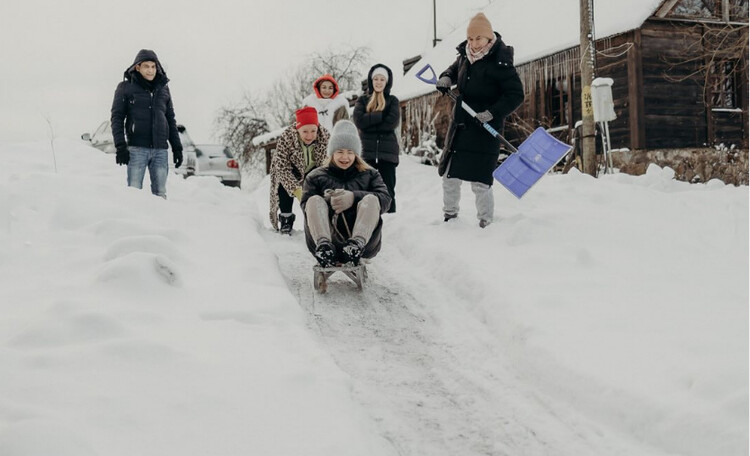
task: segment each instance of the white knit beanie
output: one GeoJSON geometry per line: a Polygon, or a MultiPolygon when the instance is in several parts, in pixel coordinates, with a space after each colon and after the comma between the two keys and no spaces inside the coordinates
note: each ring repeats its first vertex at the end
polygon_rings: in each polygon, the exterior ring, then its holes
{"type": "Polygon", "coordinates": [[[387,70],[383,67],[381,66],[377,66],[373,71],[371,77],[373,79],[376,75],[380,75],[385,77],[386,81],[387,82],[389,78],[387,70]]]}
{"type": "Polygon", "coordinates": [[[361,141],[356,126],[349,120],[341,119],[334,126],[328,141],[327,150],[329,156],[333,154],[336,150],[343,149],[352,150],[357,156],[361,155],[361,141]]]}

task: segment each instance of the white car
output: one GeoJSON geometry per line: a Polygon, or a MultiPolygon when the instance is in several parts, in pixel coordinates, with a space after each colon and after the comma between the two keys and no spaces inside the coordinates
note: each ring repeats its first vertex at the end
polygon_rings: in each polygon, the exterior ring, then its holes
{"type": "Polygon", "coordinates": [[[110,124],[110,121],[105,121],[97,128],[93,134],[85,133],[81,135],[81,139],[91,142],[92,146],[106,153],[114,154],[116,150],[114,146],[114,142],[110,124]]]}
{"type": "Polygon", "coordinates": [[[239,187],[241,182],[241,175],[238,162],[229,148],[222,144],[196,144],[193,152],[185,155],[185,165],[186,177],[191,176],[213,176],[218,178],[224,184],[228,186],[235,186],[239,187]]]}
{"type": "MultiPolygon", "coordinates": [[[[81,139],[90,142],[92,146],[108,154],[115,154],[116,150],[114,146],[114,141],[111,129],[110,121],[103,121],[93,134],[85,133],[81,135],[81,139]]],[[[190,156],[195,156],[195,145],[183,125],[178,124],[177,127],[181,143],[183,146],[183,161],[187,162],[190,156]]],[[[176,173],[184,176],[191,175],[184,163],[180,168],[174,168],[172,157],[170,155],[169,162],[169,167],[176,173]]]]}

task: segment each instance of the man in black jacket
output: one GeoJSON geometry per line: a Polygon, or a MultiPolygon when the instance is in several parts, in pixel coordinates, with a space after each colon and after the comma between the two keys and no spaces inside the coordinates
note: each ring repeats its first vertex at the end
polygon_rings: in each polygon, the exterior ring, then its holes
{"type": "Polygon", "coordinates": [[[130,187],[141,188],[147,167],[150,175],[152,193],[166,199],[166,183],[168,172],[168,149],[167,141],[171,145],[175,167],[179,167],[183,161],[182,148],[179,136],[170,92],[167,84],[169,80],[154,51],[145,49],[138,52],[133,64],[124,71],[124,80],[117,86],[111,111],[111,125],[116,151],[116,164],[127,164],[127,182],[130,187]]]}

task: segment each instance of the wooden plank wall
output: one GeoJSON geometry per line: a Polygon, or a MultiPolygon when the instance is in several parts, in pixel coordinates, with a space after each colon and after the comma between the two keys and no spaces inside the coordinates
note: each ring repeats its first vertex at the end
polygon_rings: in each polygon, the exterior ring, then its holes
{"type": "Polygon", "coordinates": [[[703,77],[699,71],[702,60],[690,62],[688,56],[695,56],[700,50],[701,35],[698,28],[679,23],[647,21],[641,29],[642,50],[643,100],[645,127],[645,147],[649,149],[658,148],[673,148],[702,146],[707,143],[707,132],[706,111],[703,99],[703,77]]]}
{"type": "MultiPolygon", "coordinates": [[[[629,78],[631,77],[628,65],[628,57],[633,45],[633,31],[613,37],[605,42],[597,43],[597,77],[605,77],[613,79],[612,93],[615,112],[618,118],[609,123],[612,148],[617,149],[626,147],[631,149],[635,147],[631,144],[631,130],[630,101],[629,78]]],[[[580,109],[575,117],[580,119],[580,109]]],[[[580,99],[580,89],[578,95],[580,99]]]]}
{"type": "MultiPolygon", "coordinates": [[[[701,147],[716,141],[741,145],[747,149],[748,135],[748,79],[746,73],[739,84],[738,91],[740,95],[742,112],[708,112],[703,98],[704,74],[700,71],[701,59],[691,63],[688,56],[694,57],[700,53],[701,28],[690,23],[647,20],[640,29],[597,41],[597,76],[613,78],[613,98],[617,119],[609,123],[613,148],[647,149],[666,148],[701,147]],[[709,138],[708,118],[713,120],[714,138],[709,138]]],[[[545,96],[542,81],[536,81],[533,87],[526,87],[526,99],[506,125],[505,136],[516,146],[538,125],[544,112],[545,96]]],[[[568,130],[555,133],[562,140],[569,141],[575,122],[581,118],[581,99],[580,72],[572,75],[569,87],[572,115],[568,130]]],[[[445,125],[438,126],[438,144],[442,145],[445,125]]],[[[448,106],[439,106],[436,111],[449,111],[448,106]]]]}

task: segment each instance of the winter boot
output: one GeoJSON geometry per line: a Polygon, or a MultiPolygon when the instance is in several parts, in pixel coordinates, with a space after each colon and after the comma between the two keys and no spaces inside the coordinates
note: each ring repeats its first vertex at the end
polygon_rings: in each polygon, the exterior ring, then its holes
{"type": "Polygon", "coordinates": [[[480,228],[484,228],[488,226],[491,222],[492,221],[481,219],[479,222],[479,226],[480,228]]]}
{"type": "Polygon", "coordinates": [[[457,213],[453,214],[449,213],[444,213],[444,222],[447,222],[452,219],[457,218],[458,214],[457,213]]]}
{"type": "Polygon", "coordinates": [[[350,263],[356,266],[359,265],[360,258],[364,250],[365,242],[362,238],[358,237],[354,237],[349,239],[343,248],[344,263],[350,263]]]}
{"type": "Polygon", "coordinates": [[[319,241],[316,247],[314,254],[315,257],[321,267],[326,268],[333,266],[335,263],[336,255],[335,250],[333,244],[329,241],[324,239],[319,241]]]}
{"type": "Polygon", "coordinates": [[[292,229],[295,219],[295,214],[291,214],[287,215],[280,214],[279,217],[281,227],[280,228],[280,233],[283,234],[291,235],[292,229]]]}

